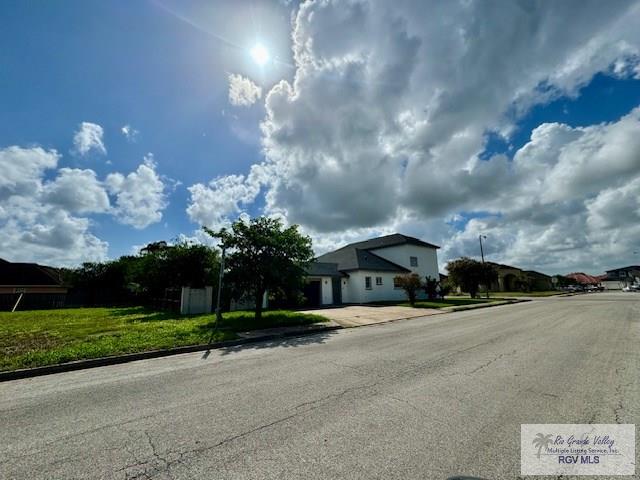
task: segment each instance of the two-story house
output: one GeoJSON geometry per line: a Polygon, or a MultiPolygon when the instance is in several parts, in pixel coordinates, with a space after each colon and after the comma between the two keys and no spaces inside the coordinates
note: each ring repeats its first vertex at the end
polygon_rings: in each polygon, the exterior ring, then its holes
{"type": "MultiPolygon", "coordinates": [[[[437,256],[437,246],[412,237],[397,233],[351,244],[318,257],[308,270],[307,285],[304,292],[310,305],[325,305],[347,303],[364,303],[368,302],[405,299],[405,292],[395,284],[394,278],[399,275],[409,273],[417,273],[423,281],[428,277],[439,279],[437,256]]],[[[423,291],[420,298],[425,297],[423,291]]]]}

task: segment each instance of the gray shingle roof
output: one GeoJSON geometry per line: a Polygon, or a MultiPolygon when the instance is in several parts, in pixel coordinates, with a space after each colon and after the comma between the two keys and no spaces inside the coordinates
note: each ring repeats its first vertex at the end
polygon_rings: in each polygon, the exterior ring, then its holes
{"type": "Polygon", "coordinates": [[[342,248],[349,248],[349,247],[368,250],[373,249],[382,248],[405,244],[409,244],[421,246],[438,249],[440,248],[439,246],[426,242],[416,238],[397,233],[388,235],[350,244],[342,248]]]}
{"type": "Polygon", "coordinates": [[[25,286],[29,285],[48,286],[61,286],[62,282],[58,271],[54,268],[40,265],[33,263],[13,263],[5,261],[0,263],[0,285],[5,286],[25,286]]]}
{"type": "Polygon", "coordinates": [[[318,257],[315,263],[310,267],[308,275],[321,275],[318,273],[311,273],[327,267],[318,266],[324,264],[333,264],[337,265],[337,270],[341,272],[346,272],[356,270],[385,271],[404,273],[411,271],[404,267],[383,258],[371,252],[371,250],[399,245],[408,244],[417,245],[435,249],[439,248],[438,246],[425,242],[416,238],[396,233],[396,234],[389,235],[351,244],[334,251],[326,253],[318,257]]]}
{"type": "Polygon", "coordinates": [[[332,276],[336,277],[338,276],[342,276],[338,269],[338,263],[321,262],[317,262],[317,261],[310,264],[308,268],[306,273],[310,276],[332,276]]]}
{"type": "Polygon", "coordinates": [[[349,271],[361,269],[366,270],[402,272],[409,272],[409,270],[374,254],[369,251],[347,246],[333,252],[330,252],[317,258],[319,262],[329,262],[337,264],[339,271],[349,271]]]}

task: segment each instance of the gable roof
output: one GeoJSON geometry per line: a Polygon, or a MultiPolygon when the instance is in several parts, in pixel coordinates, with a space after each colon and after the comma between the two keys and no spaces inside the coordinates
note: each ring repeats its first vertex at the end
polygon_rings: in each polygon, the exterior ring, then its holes
{"type": "Polygon", "coordinates": [[[531,270],[525,270],[524,273],[531,276],[541,277],[547,279],[551,279],[551,276],[548,275],[537,271],[531,270]]]}
{"type": "Polygon", "coordinates": [[[339,271],[337,263],[321,262],[313,261],[308,267],[306,273],[309,276],[343,276],[339,271]]]}
{"type": "Polygon", "coordinates": [[[403,273],[411,271],[410,270],[387,260],[369,251],[358,248],[354,248],[349,245],[338,250],[320,256],[316,260],[320,262],[336,263],[339,271],[365,270],[386,271],[399,272],[403,273]]]}
{"type": "Polygon", "coordinates": [[[581,284],[597,284],[601,281],[599,279],[591,275],[580,272],[576,272],[565,275],[565,277],[570,278],[581,284]]]}
{"type": "Polygon", "coordinates": [[[607,273],[612,272],[623,271],[636,270],[640,270],[640,266],[635,265],[631,265],[633,266],[622,267],[614,269],[608,270],[606,271],[607,273]]]}
{"type": "Polygon", "coordinates": [[[0,285],[7,286],[61,286],[62,284],[58,271],[51,267],[43,266],[33,263],[15,263],[4,261],[0,263],[0,285]]]}
{"type": "Polygon", "coordinates": [[[393,246],[407,244],[416,245],[430,248],[439,249],[439,246],[426,242],[416,238],[397,233],[388,235],[350,244],[342,248],[355,248],[367,250],[390,247],[393,246]]]}

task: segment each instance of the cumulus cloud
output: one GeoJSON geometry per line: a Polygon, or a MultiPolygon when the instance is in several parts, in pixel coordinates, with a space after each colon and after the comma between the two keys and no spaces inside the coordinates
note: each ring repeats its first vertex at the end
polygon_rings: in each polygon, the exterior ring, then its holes
{"type": "Polygon", "coordinates": [[[90,151],[94,151],[105,156],[106,150],[103,140],[104,131],[100,125],[88,122],[82,122],[75,133],[73,140],[74,148],[73,150],[75,154],[82,156],[87,155],[90,151]]]}
{"type": "Polygon", "coordinates": [[[121,127],[121,132],[125,137],[127,140],[131,142],[135,142],[139,133],[139,131],[135,129],[128,124],[121,127]]]}
{"type": "Polygon", "coordinates": [[[54,150],[45,150],[39,147],[31,148],[23,148],[16,146],[11,147],[0,149],[0,191],[0,200],[5,200],[11,196],[16,195],[34,195],[38,193],[41,187],[41,178],[45,170],[56,168],[60,155],[54,150]]]}
{"type": "Polygon", "coordinates": [[[108,243],[95,236],[92,232],[95,222],[93,214],[113,215],[118,221],[136,228],[143,228],[161,219],[166,203],[163,178],[158,175],[152,155],[148,155],[137,170],[127,175],[112,173],[102,182],[92,169],[58,168],[59,154],[53,150],[46,151],[40,147],[25,148],[13,146],[0,149],[0,168],[4,173],[0,179],[0,257],[13,261],[39,262],[54,265],[74,266],[84,261],[98,261],[107,259],[108,243]]]}
{"type": "Polygon", "coordinates": [[[59,156],[54,150],[46,151],[39,147],[25,148],[14,146],[0,149],[0,169],[4,172],[0,179],[0,197],[2,204],[0,211],[0,257],[14,261],[40,262],[56,265],[76,265],[83,261],[106,259],[108,244],[90,233],[90,219],[74,216],[72,212],[104,211],[108,206],[108,201],[93,172],[62,168],[55,180],[48,182],[44,179],[47,172],[57,167],[59,156]]]}
{"type": "Polygon", "coordinates": [[[125,176],[120,173],[113,173],[108,175],[105,182],[110,193],[115,196],[115,213],[120,222],[138,229],[144,228],[162,219],[162,212],[167,205],[165,193],[165,185],[156,170],[157,166],[151,154],[145,157],[144,162],[134,171],[125,176]]]}
{"type": "Polygon", "coordinates": [[[262,95],[262,89],[252,81],[250,79],[237,74],[229,74],[229,101],[232,105],[239,106],[249,106],[255,103],[262,95]]]}
{"type": "MultiPolygon", "coordinates": [[[[324,245],[327,238],[342,240],[412,225],[403,219],[432,227],[422,236],[445,246],[441,257],[476,252],[477,233],[481,228],[496,234],[494,258],[534,266],[538,262],[550,268],[583,264],[599,268],[606,260],[596,264],[589,242],[607,242],[607,238],[590,229],[585,206],[607,188],[617,189],[638,172],[637,110],[613,124],[576,128],[560,124],[545,124],[535,129],[528,144],[513,155],[481,159],[490,132],[509,140],[521,118],[531,107],[564,96],[575,98],[597,72],[629,78],[636,74],[640,49],[640,4],[627,2],[544,2],[531,9],[518,2],[325,2],[301,3],[293,20],[294,80],[278,82],[265,96],[266,116],[261,126],[265,161],[259,167],[268,174],[260,178],[266,214],[279,214],[292,223],[299,223],[324,245]],[[460,212],[490,214],[469,222],[461,233],[443,221],[460,212]]],[[[250,188],[248,177],[240,181],[235,175],[232,180],[217,179],[215,188],[200,185],[192,193],[191,212],[211,190],[220,198],[235,198],[231,192],[250,188]]]]}
{"type": "Polygon", "coordinates": [[[97,213],[108,212],[110,205],[108,195],[103,185],[98,181],[95,171],[87,169],[83,170],[79,169],[61,168],[58,172],[58,177],[52,182],[45,184],[43,191],[43,199],[47,202],[61,207],[70,212],[83,213],[97,213]]]}
{"type": "Polygon", "coordinates": [[[229,217],[236,217],[243,212],[242,207],[254,201],[260,190],[260,180],[254,169],[247,179],[241,175],[233,175],[218,178],[206,184],[195,184],[188,188],[190,195],[190,201],[186,211],[190,219],[198,224],[214,228],[219,228],[228,221],[229,217]]]}

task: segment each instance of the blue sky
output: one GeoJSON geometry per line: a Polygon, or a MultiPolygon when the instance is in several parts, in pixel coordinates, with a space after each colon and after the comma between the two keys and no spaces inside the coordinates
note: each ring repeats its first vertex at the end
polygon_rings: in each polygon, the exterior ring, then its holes
{"type": "MultiPolygon", "coordinates": [[[[117,1],[111,2],[72,0],[63,2],[2,2],[0,43],[11,46],[0,51],[1,72],[0,77],[0,145],[36,145],[55,149],[63,155],[59,165],[92,169],[102,176],[115,170],[125,172],[135,169],[146,153],[153,152],[159,173],[182,183],[170,196],[162,221],[142,230],[131,229],[106,216],[95,219],[95,234],[109,242],[109,256],[130,252],[131,246],[190,232],[197,226],[184,215],[188,196],[185,186],[224,174],[241,173],[261,158],[258,125],[261,107],[256,105],[253,112],[241,111],[243,120],[232,121],[227,96],[229,71],[252,70],[246,50],[259,38],[259,27],[226,28],[229,12],[236,11],[234,20],[240,25],[251,10],[260,19],[263,8],[256,1],[252,7],[233,7],[238,2],[187,2],[117,1]],[[104,127],[104,141],[108,154],[77,158],[70,155],[74,132],[84,120],[104,127]],[[119,131],[127,124],[139,132],[134,142],[128,141],[119,131]],[[213,35],[180,19],[181,14],[207,25],[213,35]],[[239,138],[232,127],[239,122],[249,138],[239,138]],[[214,35],[230,39],[237,47],[231,47],[214,35]]],[[[269,26],[278,23],[286,37],[289,18],[287,10],[270,4],[269,26]]]]}
{"type": "Polygon", "coordinates": [[[301,225],[320,251],[373,235],[399,231],[442,244],[441,263],[458,255],[477,255],[474,240],[479,232],[488,234],[487,250],[493,259],[551,272],[579,269],[595,272],[633,260],[631,240],[640,162],[633,141],[634,109],[640,105],[640,74],[635,2],[623,2],[608,9],[592,4],[550,5],[522,13],[512,4],[406,2],[394,10],[383,2],[329,3],[261,1],[68,1],[60,2],[1,2],[0,16],[0,66],[0,161],[15,169],[0,196],[0,257],[64,264],[117,257],[151,241],[185,236],[202,240],[199,225],[217,227],[241,215],[270,214],[301,225]],[[73,140],[84,122],[100,127],[101,145],[80,154],[73,140]],[[87,184],[57,186],[56,180],[71,172],[96,177],[87,184]],[[53,149],[59,155],[53,167],[19,170],[18,162],[41,164],[53,149]],[[628,216],[607,205],[617,188],[628,203],[628,216]],[[250,53],[258,43],[268,50],[270,61],[260,66],[250,53]],[[612,158],[612,176],[598,174],[604,166],[587,160],[612,158]],[[447,30],[437,23],[438,16],[450,18],[460,28],[447,30]],[[619,159],[611,141],[630,143],[619,159]],[[571,18],[572,27],[563,29],[549,18],[571,18]],[[121,131],[126,125],[135,133],[130,139],[121,131]],[[458,33],[473,40],[460,43],[458,33]],[[594,260],[593,248],[604,253],[594,260]],[[92,200],[78,200],[90,191],[92,200]]]}

